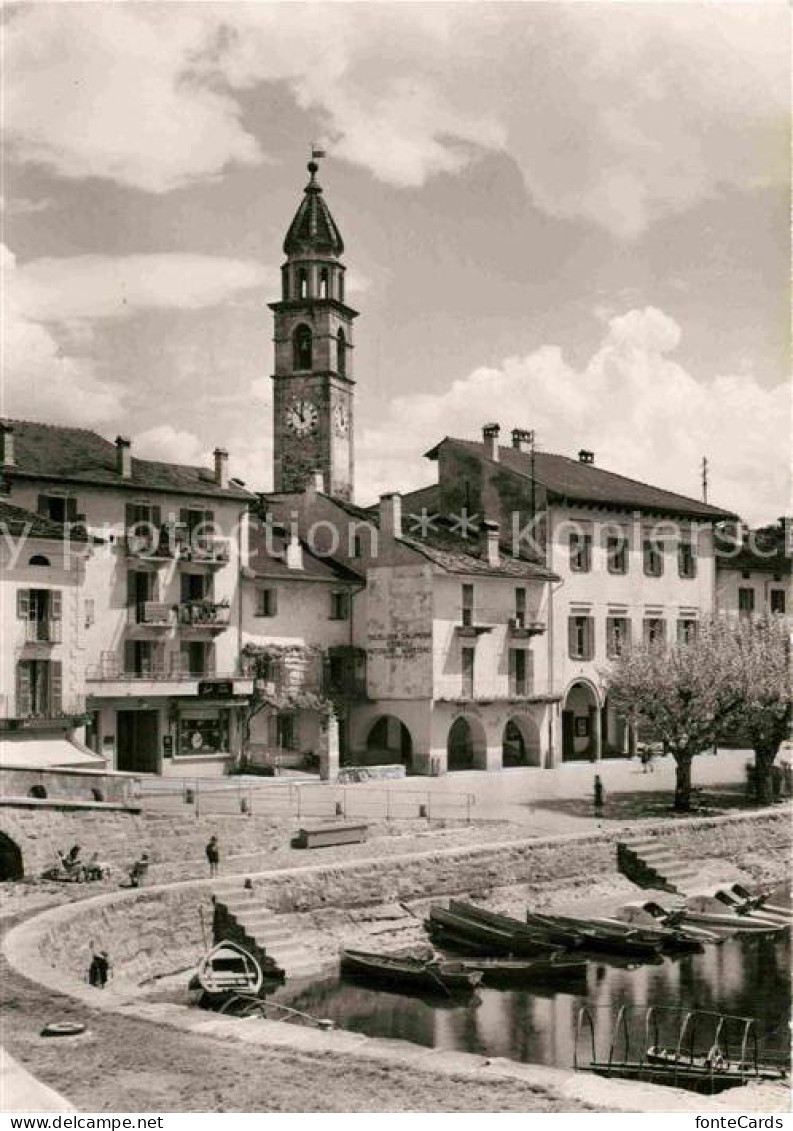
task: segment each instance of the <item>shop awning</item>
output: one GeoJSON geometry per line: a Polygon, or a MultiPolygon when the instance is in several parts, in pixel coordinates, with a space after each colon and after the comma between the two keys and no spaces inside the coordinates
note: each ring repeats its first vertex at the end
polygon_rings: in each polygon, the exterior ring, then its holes
{"type": "Polygon", "coordinates": [[[36,769],[61,768],[73,768],[103,770],[106,766],[106,759],[84,747],[78,746],[63,737],[4,737],[0,741],[0,767],[12,767],[36,769]]]}

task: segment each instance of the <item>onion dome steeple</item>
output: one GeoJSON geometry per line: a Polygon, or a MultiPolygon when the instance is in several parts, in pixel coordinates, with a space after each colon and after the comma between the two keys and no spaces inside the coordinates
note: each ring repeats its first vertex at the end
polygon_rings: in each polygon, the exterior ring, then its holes
{"type": "Polygon", "coordinates": [[[307,167],[311,177],[304,191],[304,197],[291,223],[285,238],[283,248],[285,254],[290,257],[297,257],[311,254],[341,256],[344,250],[343,240],[323,196],[323,191],[316,179],[318,165],[312,159],[307,167]]]}

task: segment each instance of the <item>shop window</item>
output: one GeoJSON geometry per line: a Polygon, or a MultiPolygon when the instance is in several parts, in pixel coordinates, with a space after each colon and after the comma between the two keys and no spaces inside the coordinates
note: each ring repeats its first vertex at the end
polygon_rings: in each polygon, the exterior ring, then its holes
{"type": "Polygon", "coordinates": [[[199,715],[182,715],[179,720],[179,753],[183,755],[198,755],[229,752],[230,711],[221,709],[216,712],[199,715]]]}

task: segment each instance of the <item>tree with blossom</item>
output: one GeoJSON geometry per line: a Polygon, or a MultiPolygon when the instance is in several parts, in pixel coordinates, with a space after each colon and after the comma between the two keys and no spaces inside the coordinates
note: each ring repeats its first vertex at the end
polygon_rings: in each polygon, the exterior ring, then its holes
{"type": "Polygon", "coordinates": [[[610,698],[620,712],[642,729],[648,738],[662,742],[675,758],[676,772],[674,807],[676,811],[689,811],[691,806],[691,776],[694,757],[715,745],[719,732],[738,709],[740,697],[739,679],[726,679],[727,658],[732,646],[730,628],[724,621],[715,620],[699,624],[697,633],[688,641],[669,646],[661,642],[647,643],[626,649],[604,676],[610,698]]]}
{"type": "Polygon", "coordinates": [[[730,646],[721,678],[739,701],[729,722],[745,734],[754,751],[755,759],[754,785],[757,803],[768,804],[773,800],[772,768],[780,747],[790,732],[792,681],[790,634],[785,618],[779,614],[760,617],[742,619],[732,627],[730,646]]]}

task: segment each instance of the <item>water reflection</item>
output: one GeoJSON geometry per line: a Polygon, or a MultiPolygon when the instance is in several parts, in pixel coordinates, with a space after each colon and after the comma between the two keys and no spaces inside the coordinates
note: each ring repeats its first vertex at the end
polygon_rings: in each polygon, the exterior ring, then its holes
{"type": "Polygon", "coordinates": [[[593,961],[588,967],[586,996],[559,992],[480,990],[474,999],[460,1001],[426,1000],[333,979],[297,992],[286,986],[274,996],[316,1016],[330,1017],[342,1027],[373,1036],[399,1038],[430,1047],[465,1051],[560,1066],[572,1065],[576,1018],[580,1004],[588,1004],[596,1021],[598,1046],[609,1037],[611,1018],[624,1003],[637,1008],[635,1032],[640,1040],[639,1021],[645,1006],[656,1005],[706,1009],[759,1018],[759,1033],[773,1049],[785,1050],[791,1001],[789,934],[781,936],[749,936],[726,941],[721,946],[709,946],[704,953],[667,959],[661,964],[628,969],[593,961]]]}

